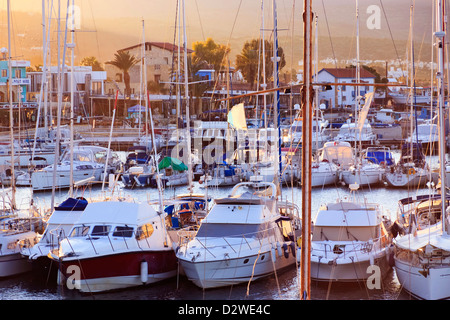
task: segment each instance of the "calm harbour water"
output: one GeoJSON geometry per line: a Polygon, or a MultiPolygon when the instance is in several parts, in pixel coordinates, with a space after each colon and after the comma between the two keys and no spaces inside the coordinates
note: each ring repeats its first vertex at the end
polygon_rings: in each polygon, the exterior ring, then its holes
{"type": "MultiPolygon", "coordinates": [[[[6,279],[0,280],[0,299],[6,300],[164,300],[299,300],[299,270],[296,266],[262,280],[254,281],[250,285],[244,284],[230,287],[204,290],[197,287],[181,275],[165,281],[151,285],[114,292],[89,295],[66,289],[56,285],[46,283],[45,279],[37,279],[31,274],[26,274],[6,279]]],[[[387,275],[382,282],[381,289],[368,290],[364,284],[311,283],[311,300],[406,300],[415,299],[402,289],[393,269],[387,275]]],[[[385,209],[387,215],[395,218],[397,210],[397,203],[399,199],[419,194],[426,194],[430,191],[426,187],[418,190],[394,189],[380,186],[357,191],[361,196],[365,196],[369,202],[378,203],[385,209]]],[[[334,187],[318,188],[312,190],[312,216],[314,216],[321,204],[335,201],[336,199],[351,194],[346,186],[335,186],[334,187]]],[[[123,189],[119,191],[122,196],[129,196],[142,201],[157,199],[158,193],[156,189],[144,188],[146,189],[123,189]]],[[[295,202],[301,209],[301,191],[299,187],[283,188],[283,199],[295,202]]],[[[50,208],[51,192],[38,192],[33,195],[34,202],[40,207],[50,208]]],[[[29,188],[18,188],[16,199],[18,205],[26,207],[31,198],[31,192],[29,188]]],[[[83,196],[88,199],[98,197],[102,192],[101,187],[88,188],[84,192],[78,191],[76,196],[83,196]]],[[[228,195],[231,188],[208,189],[208,193],[212,198],[228,195]]],[[[165,197],[170,197],[175,194],[186,193],[186,186],[165,190],[165,197]]],[[[55,202],[57,204],[67,199],[67,190],[56,191],[55,202]]],[[[204,193],[205,191],[195,182],[194,192],[204,193]]],[[[434,156],[430,161],[435,161],[434,156]]]]}

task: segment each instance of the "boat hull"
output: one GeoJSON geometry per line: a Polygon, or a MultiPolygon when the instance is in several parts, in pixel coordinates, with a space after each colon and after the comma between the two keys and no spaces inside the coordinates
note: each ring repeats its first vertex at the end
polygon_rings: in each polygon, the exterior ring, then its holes
{"type": "Polygon", "coordinates": [[[395,269],[399,282],[402,287],[417,298],[427,300],[437,300],[450,298],[450,275],[448,266],[442,267],[437,266],[424,270],[423,266],[414,266],[395,257],[395,269]]]}
{"type": "Polygon", "coordinates": [[[283,255],[273,254],[269,251],[258,254],[245,256],[239,258],[222,260],[202,261],[200,259],[196,261],[191,261],[187,259],[179,259],[180,264],[189,280],[199,287],[204,289],[211,288],[221,287],[240,284],[266,277],[277,271],[284,269],[295,264],[296,260],[295,256],[290,251],[287,258],[283,255]]]}
{"type": "MultiPolygon", "coordinates": [[[[406,174],[399,172],[392,173],[386,173],[384,178],[388,186],[393,187],[401,188],[402,187],[422,187],[426,185],[430,180],[429,174],[421,174],[417,173],[413,174],[406,174]]],[[[431,181],[435,182],[438,180],[433,176],[436,174],[432,173],[431,181]]]]}
{"type": "MultiPolygon", "coordinates": [[[[33,190],[37,191],[40,190],[47,190],[52,189],[53,185],[53,171],[34,171],[31,176],[31,182],[33,190]]],[[[73,180],[78,181],[86,179],[93,177],[96,182],[100,181],[104,169],[100,168],[95,169],[79,170],[73,170],[73,180]]],[[[56,175],[56,181],[55,188],[70,188],[70,171],[58,171],[56,175]]]]}
{"type": "Polygon", "coordinates": [[[369,268],[372,265],[379,266],[382,278],[391,268],[388,262],[387,258],[384,254],[382,257],[376,258],[371,264],[370,260],[364,260],[358,261],[356,258],[355,261],[349,261],[346,263],[336,263],[319,259],[311,259],[311,279],[317,281],[353,282],[364,281],[368,279],[373,273],[369,268]]]}
{"type": "Polygon", "coordinates": [[[123,174],[121,177],[123,182],[125,186],[129,188],[140,187],[146,187],[151,185],[151,180],[152,174],[142,174],[138,175],[130,174],[123,174]]]}
{"type": "Polygon", "coordinates": [[[176,276],[178,263],[174,251],[170,250],[163,250],[143,251],[120,253],[82,259],[83,258],[77,257],[61,261],[61,272],[58,281],[61,284],[65,283],[69,289],[77,288],[82,292],[98,292],[122,289],[130,287],[153,283],[167,279],[176,276]],[[70,286],[72,280],[77,278],[74,272],[79,267],[79,286],[70,286]],[[141,273],[141,268],[144,261],[147,263],[147,275],[141,273]],[[142,281],[144,277],[147,281],[142,281]]]}
{"type": "Polygon", "coordinates": [[[373,186],[379,184],[382,180],[383,172],[376,170],[366,170],[368,171],[363,170],[359,171],[358,169],[354,171],[347,171],[341,172],[341,180],[343,181],[348,185],[355,183],[361,186],[373,186]]]}
{"type": "Polygon", "coordinates": [[[9,277],[28,272],[32,270],[32,264],[27,261],[27,259],[23,258],[20,253],[9,254],[0,256],[0,278],[9,277]]]}

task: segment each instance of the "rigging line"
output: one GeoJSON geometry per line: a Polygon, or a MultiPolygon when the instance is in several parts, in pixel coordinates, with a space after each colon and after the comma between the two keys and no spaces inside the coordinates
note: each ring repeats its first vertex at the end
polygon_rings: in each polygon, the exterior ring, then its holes
{"type": "Polygon", "coordinates": [[[204,31],[202,23],[200,14],[198,6],[198,4],[197,0],[195,0],[196,10],[197,10],[198,18],[199,21],[202,34],[203,41],[207,40],[205,38],[204,31]]]}
{"type": "MultiPolygon", "coordinates": [[[[224,60],[226,63],[226,58],[229,54],[229,46],[231,39],[232,34],[233,34],[237,19],[237,18],[239,14],[242,3],[242,0],[239,3],[238,9],[233,23],[229,38],[228,38],[226,46],[227,48],[225,49],[227,49],[222,58],[221,64],[219,70],[219,75],[222,70],[223,70],[224,66],[224,60]]],[[[214,93],[218,84],[218,80],[219,82],[218,78],[215,82],[213,89],[211,94],[210,101],[211,102],[214,100],[214,93]]],[[[211,104],[210,103],[212,109],[213,106],[212,103],[211,104]]]]}
{"type": "MultiPolygon", "coordinates": [[[[380,0],[380,4],[383,11],[383,12],[386,22],[389,32],[393,45],[397,58],[397,59],[400,63],[401,60],[396,46],[395,43],[392,32],[388,19],[386,13],[382,0],[380,0]]],[[[401,63],[400,66],[401,68],[401,63]]]]}
{"type": "Polygon", "coordinates": [[[328,20],[325,8],[324,1],[322,0],[322,5],[324,13],[324,15],[327,27],[330,43],[333,56],[333,59],[335,63],[335,67],[337,68],[337,62],[335,53],[331,36],[328,20]]]}
{"type": "MultiPolygon", "coordinates": [[[[88,3],[92,19],[94,27],[95,33],[96,42],[97,46],[98,56],[99,54],[99,58],[101,61],[101,54],[99,42],[97,29],[93,13],[92,4],[91,6],[91,1],[88,1],[88,3]]],[[[76,33],[75,34],[76,36],[76,33]]]]}

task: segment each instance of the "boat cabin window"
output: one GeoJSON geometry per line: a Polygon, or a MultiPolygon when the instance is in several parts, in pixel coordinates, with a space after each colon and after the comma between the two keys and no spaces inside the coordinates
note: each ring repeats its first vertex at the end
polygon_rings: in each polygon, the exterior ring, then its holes
{"type": "Polygon", "coordinates": [[[91,234],[93,236],[107,236],[109,233],[111,226],[109,225],[97,225],[95,226],[94,226],[92,231],[91,234]]]}
{"type": "Polygon", "coordinates": [[[268,229],[267,225],[261,224],[231,224],[209,223],[202,223],[197,233],[197,237],[240,237],[244,236],[248,238],[253,237],[257,238],[261,238],[266,237],[273,234],[273,229],[268,229]]]}
{"type": "Polygon", "coordinates": [[[73,228],[71,233],[70,233],[69,237],[83,237],[87,235],[89,231],[90,227],[88,226],[78,226],[73,228]]]}
{"type": "Polygon", "coordinates": [[[138,227],[136,233],[136,239],[138,240],[142,240],[151,236],[154,230],[153,226],[149,223],[138,227]]]}
{"type": "Polygon", "coordinates": [[[312,241],[368,241],[380,237],[378,230],[380,230],[376,226],[346,227],[342,226],[338,227],[334,226],[333,227],[321,226],[315,226],[313,232],[312,241]]]}
{"type": "Polygon", "coordinates": [[[132,227],[124,226],[117,226],[114,231],[113,233],[113,237],[125,237],[129,238],[132,237],[134,229],[132,227]]]}

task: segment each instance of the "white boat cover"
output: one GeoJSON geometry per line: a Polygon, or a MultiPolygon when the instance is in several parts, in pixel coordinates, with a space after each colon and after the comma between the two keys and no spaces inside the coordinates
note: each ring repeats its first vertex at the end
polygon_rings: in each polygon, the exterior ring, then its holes
{"type": "Polygon", "coordinates": [[[146,203],[121,202],[115,201],[105,201],[103,202],[97,202],[89,204],[80,218],[77,224],[82,224],[99,223],[103,224],[107,223],[116,224],[124,223],[129,224],[138,224],[148,220],[150,217],[157,216],[157,214],[153,207],[146,203]]]}
{"type": "Polygon", "coordinates": [[[379,212],[373,207],[364,207],[352,202],[340,202],[331,204],[326,207],[321,208],[317,214],[314,226],[321,226],[336,227],[343,226],[375,226],[381,223],[378,218],[379,212]]]}
{"type": "Polygon", "coordinates": [[[423,230],[420,230],[415,233],[410,234],[394,239],[394,243],[399,247],[406,250],[409,250],[414,252],[428,245],[431,245],[435,247],[446,251],[450,251],[450,235],[444,234],[442,232],[442,227],[440,222],[423,230]]]}

